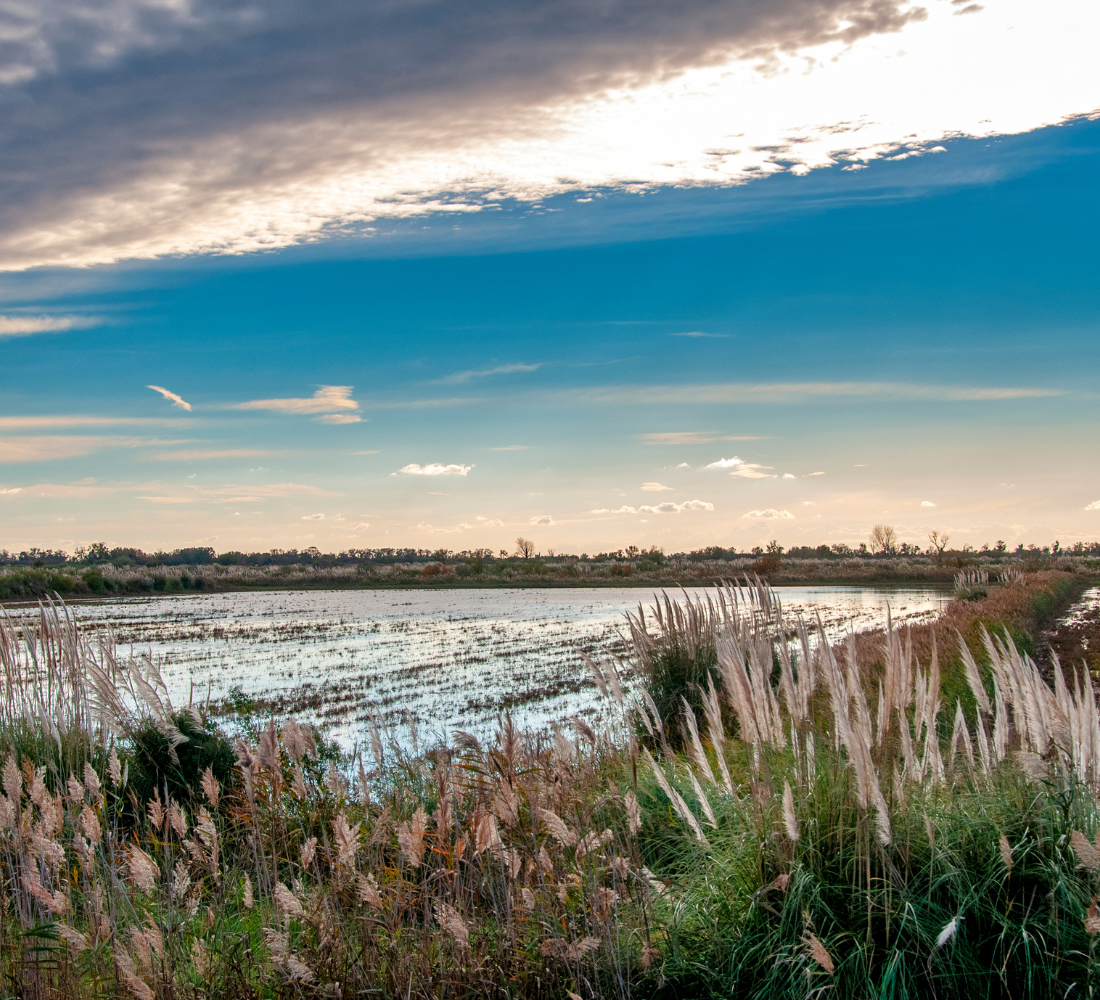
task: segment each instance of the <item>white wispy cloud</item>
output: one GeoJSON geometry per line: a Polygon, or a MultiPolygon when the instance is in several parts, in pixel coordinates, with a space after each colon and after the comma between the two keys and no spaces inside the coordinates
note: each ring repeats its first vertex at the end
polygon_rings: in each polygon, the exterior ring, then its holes
{"type": "Polygon", "coordinates": [[[1092,502],[1085,506],[1084,510],[1100,510],[1100,500],[1092,502]]]}
{"type": "Polygon", "coordinates": [[[17,487],[15,488],[0,488],[0,495],[13,495],[22,492],[22,488],[17,487]]]}
{"type": "Polygon", "coordinates": [[[641,439],[647,444],[662,445],[681,445],[704,444],[722,441],[755,441],[763,438],[753,435],[722,435],[712,431],[703,432],[668,432],[652,433],[640,435],[641,439]]]}
{"type": "Polygon", "coordinates": [[[637,507],[625,505],[615,509],[601,508],[589,511],[593,514],[636,514],[640,513],[659,514],[674,514],[686,511],[711,511],[715,509],[712,503],[695,499],[679,503],[667,502],[656,505],[642,505],[637,507]]]}
{"type": "Polygon", "coordinates": [[[523,445],[510,445],[490,448],[494,451],[512,451],[527,450],[529,446],[523,445]]]}
{"type": "Polygon", "coordinates": [[[160,394],[167,400],[171,402],[174,406],[189,412],[192,410],[192,405],[177,394],[163,387],[155,385],[146,385],[148,389],[155,391],[160,394]]]}
{"type": "Polygon", "coordinates": [[[816,471],[811,473],[807,474],[802,478],[805,478],[825,475],[825,471],[816,471]]]}
{"type": "Polygon", "coordinates": [[[977,386],[870,381],[866,382],[846,381],[840,382],[705,383],[676,385],[596,386],[547,394],[547,397],[574,405],[642,405],[715,403],[735,405],[739,404],[819,402],[830,399],[867,399],[892,401],[969,402],[988,402],[1046,398],[1064,395],[1064,390],[1044,387],[977,386]]]}
{"type": "Polygon", "coordinates": [[[522,363],[513,363],[480,370],[467,370],[454,373],[438,380],[442,384],[457,384],[469,381],[473,379],[491,376],[495,375],[532,372],[537,370],[541,367],[541,363],[528,364],[522,363]]]}
{"type": "Polygon", "coordinates": [[[555,523],[550,515],[535,515],[528,520],[530,524],[543,526],[551,526],[555,523]]]}
{"type": "Polygon", "coordinates": [[[640,490],[651,492],[668,491],[672,490],[675,488],[664,485],[659,482],[646,482],[641,485],[640,490]]]}
{"type": "Polygon", "coordinates": [[[154,453],[150,457],[159,461],[196,461],[218,459],[252,458],[270,455],[271,451],[261,449],[241,448],[197,448],[166,451],[154,453]]]}
{"type": "Polygon", "coordinates": [[[138,437],[83,435],[52,435],[46,436],[27,435],[0,438],[0,463],[42,462],[84,456],[109,448],[137,448],[146,446],[173,445],[187,442],[167,441],[138,437]]]}
{"type": "Polygon", "coordinates": [[[752,479],[775,478],[774,473],[770,471],[772,468],[755,463],[748,463],[735,456],[728,459],[722,458],[705,466],[706,469],[730,469],[729,475],[741,478],[752,479]]]}
{"type": "Polygon", "coordinates": [[[671,336],[679,337],[716,339],[721,339],[728,338],[730,334],[704,332],[698,331],[688,331],[672,333],[671,336]]]}
{"type": "Polygon", "coordinates": [[[453,526],[435,526],[429,523],[424,522],[420,522],[414,526],[413,530],[424,531],[433,534],[453,534],[471,530],[472,526],[470,524],[463,522],[453,526]]]}
{"type": "Polygon", "coordinates": [[[350,414],[340,413],[323,415],[315,418],[317,422],[333,425],[352,424],[362,422],[363,418],[357,414],[350,414]]]}
{"type": "Polygon", "coordinates": [[[316,514],[303,515],[300,520],[307,521],[321,521],[325,519],[325,513],[314,513],[316,514]]]}
{"type": "Polygon", "coordinates": [[[427,476],[467,476],[474,466],[472,465],[431,463],[423,466],[413,463],[403,467],[390,476],[395,476],[401,474],[427,476]]]}
{"type": "Polygon", "coordinates": [[[742,518],[757,520],[779,520],[794,519],[794,516],[788,510],[779,510],[772,508],[750,511],[744,514],[742,518]]]}
{"type": "Polygon", "coordinates": [[[934,507],[937,505],[933,502],[929,501],[925,500],[926,501],[921,501],[920,506],[928,508],[934,507]]]}
{"type": "Polygon", "coordinates": [[[178,427],[188,424],[186,418],[152,418],[108,417],[81,415],[38,415],[36,416],[20,416],[0,417],[0,430],[41,429],[73,427],[149,426],[149,425],[178,427]]]}
{"type": "Polygon", "coordinates": [[[64,332],[68,330],[98,326],[100,321],[94,318],[77,316],[34,316],[0,315],[0,337],[18,337],[44,333],[64,332]]]}
{"type": "Polygon", "coordinates": [[[239,410],[262,410],[299,415],[321,415],[321,420],[327,420],[330,416],[360,410],[360,404],[351,397],[354,386],[339,386],[321,385],[311,397],[301,398],[282,398],[260,399],[234,404],[228,408],[239,410]]]}

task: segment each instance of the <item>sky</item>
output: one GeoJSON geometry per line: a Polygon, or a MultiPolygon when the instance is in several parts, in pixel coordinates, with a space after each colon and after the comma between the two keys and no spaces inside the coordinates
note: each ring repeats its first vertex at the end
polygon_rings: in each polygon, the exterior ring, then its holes
{"type": "Polygon", "coordinates": [[[521,534],[545,553],[652,547],[859,544],[877,522],[924,546],[930,530],[948,531],[953,545],[1100,540],[1096,372],[1100,348],[1100,71],[1091,48],[1100,28],[1100,6],[1082,1],[690,0],[677,4],[581,0],[328,0],[102,0],[42,0],[0,11],[0,549],[110,545],[231,549],[400,547],[511,550],[521,534]]]}

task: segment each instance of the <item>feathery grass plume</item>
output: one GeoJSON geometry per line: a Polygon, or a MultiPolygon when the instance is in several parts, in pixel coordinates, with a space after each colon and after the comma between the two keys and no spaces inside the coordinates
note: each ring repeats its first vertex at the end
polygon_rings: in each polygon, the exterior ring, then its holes
{"type": "Polygon", "coordinates": [[[941,930],[936,939],[936,949],[941,948],[953,938],[957,934],[960,917],[956,916],[951,919],[941,930]]]}
{"type": "Polygon", "coordinates": [[[702,787],[698,781],[690,765],[687,768],[688,774],[692,784],[693,790],[703,812],[705,818],[707,822],[711,827],[716,829],[718,825],[711,805],[702,787]]]}
{"type": "Polygon", "coordinates": [[[246,872],[243,877],[243,885],[242,900],[243,904],[247,910],[251,910],[254,905],[254,897],[251,879],[246,872]]]}
{"type": "MultiPolygon", "coordinates": [[[[359,847],[358,840],[361,823],[350,826],[346,814],[342,812],[335,817],[333,824],[333,837],[337,852],[337,858],[339,865],[346,868],[354,865],[356,855],[359,847]]],[[[415,868],[418,864],[423,849],[417,837],[417,848],[413,850],[417,859],[413,863],[415,868]]],[[[402,842],[402,849],[409,853],[404,842],[402,842]]]]}
{"type": "Polygon", "coordinates": [[[1071,844],[1080,861],[1082,867],[1086,868],[1091,872],[1100,874],[1100,850],[1097,845],[1091,842],[1079,830],[1071,830],[1071,844]]]}
{"type": "Polygon", "coordinates": [[[811,958],[823,969],[830,974],[835,973],[835,967],[832,959],[822,942],[818,939],[816,935],[807,932],[805,941],[808,952],[811,958]]]}
{"type": "Polygon", "coordinates": [[[300,852],[301,863],[304,868],[309,868],[314,859],[316,847],[318,842],[317,837],[309,837],[302,845],[300,852]]]}
{"type": "Polygon", "coordinates": [[[705,846],[710,846],[693,813],[679,794],[669,783],[664,773],[647,749],[643,747],[643,752],[658,783],[670,800],[676,813],[695,835],[697,840],[705,846]]]}
{"type": "Polygon", "coordinates": [[[384,903],[378,885],[373,875],[367,874],[356,875],[356,889],[359,899],[366,903],[376,910],[382,910],[384,903]]]}
{"type": "Polygon", "coordinates": [[[686,700],[681,697],[683,712],[684,725],[690,740],[685,740],[692,760],[697,768],[712,786],[717,784],[705,753],[702,748],[694,712],[686,700]]]}
{"type": "Polygon", "coordinates": [[[713,676],[708,679],[708,684],[703,694],[704,713],[707,720],[708,736],[714,749],[723,787],[731,795],[735,794],[726,758],[726,743],[720,703],[713,676]]]}
{"type": "Polygon", "coordinates": [[[274,897],[276,905],[285,916],[291,918],[304,919],[306,915],[301,902],[283,882],[276,882],[274,889],[274,897]]]}
{"type": "Polygon", "coordinates": [[[551,810],[543,808],[538,808],[538,815],[543,824],[552,836],[564,847],[569,847],[577,843],[577,834],[555,813],[551,810]]]}
{"type": "Polygon", "coordinates": [[[132,846],[129,851],[127,865],[131,881],[139,889],[145,893],[150,893],[153,889],[159,876],[159,869],[151,857],[138,847],[132,846]]]}
{"type": "Polygon", "coordinates": [[[1002,861],[1007,871],[1011,872],[1013,865],[1012,853],[1010,844],[1006,835],[1002,832],[999,837],[998,844],[1002,861]]]}
{"type": "Polygon", "coordinates": [[[460,950],[465,951],[469,949],[469,929],[461,914],[452,906],[443,900],[436,900],[433,905],[436,919],[439,924],[450,936],[455,944],[460,950]]]}
{"type": "Polygon", "coordinates": [[[799,832],[797,818],[796,818],[793,795],[789,782],[784,781],[783,804],[783,816],[785,829],[788,837],[792,842],[796,842],[799,838],[799,832]]]}
{"type": "Polygon", "coordinates": [[[640,831],[642,824],[642,812],[636,795],[633,790],[628,790],[624,798],[624,809],[627,817],[628,829],[631,834],[635,835],[640,831]]]}
{"type": "Polygon", "coordinates": [[[207,766],[202,775],[200,781],[203,791],[213,808],[217,809],[220,798],[220,786],[212,771],[211,767],[207,766]]]}
{"type": "MultiPolygon", "coordinates": [[[[398,825],[397,836],[402,852],[414,869],[419,867],[423,858],[425,848],[423,837],[427,830],[427,815],[422,806],[418,806],[411,820],[398,825]]],[[[355,829],[358,831],[358,823],[355,829]]]]}
{"type": "Polygon", "coordinates": [[[1100,931],[1100,912],[1097,905],[1100,900],[1100,896],[1094,896],[1087,910],[1084,922],[1085,930],[1090,938],[1094,938],[1100,931]]]}

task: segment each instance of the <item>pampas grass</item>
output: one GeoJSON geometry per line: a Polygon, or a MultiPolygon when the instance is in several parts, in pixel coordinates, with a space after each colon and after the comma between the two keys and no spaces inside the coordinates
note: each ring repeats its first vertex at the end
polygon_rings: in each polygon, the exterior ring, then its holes
{"type": "MultiPolygon", "coordinates": [[[[1064,996],[1094,990],[1100,883],[1100,727],[1090,678],[1057,666],[1049,684],[1018,640],[1019,616],[996,628],[997,595],[966,603],[976,620],[950,609],[938,629],[862,636],[833,648],[816,624],[788,620],[773,593],[755,580],[696,602],[664,600],[629,617],[633,663],[591,663],[614,723],[600,734],[578,719],[549,733],[519,732],[506,715],[492,740],[461,733],[420,753],[375,723],[367,734],[368,751],[338,761],[311,727],[292,719],[244,728],[231,770],[198,769],[182,784],[138,785],[140,734],[152,725],[182,762],[207,725],[200,707],[175,708],[148,663],[120,658],[108,632],[88,632],[64,605],[47,606],[25,631],[0,622],[6,700],[0,718],[0,962],[7,990],[25,997],[496,996],[519,997],[806,996],[1064,996]]],[[[1007,588],[1025,597],[1044,582],[1026,579],[1007,588]]]]}

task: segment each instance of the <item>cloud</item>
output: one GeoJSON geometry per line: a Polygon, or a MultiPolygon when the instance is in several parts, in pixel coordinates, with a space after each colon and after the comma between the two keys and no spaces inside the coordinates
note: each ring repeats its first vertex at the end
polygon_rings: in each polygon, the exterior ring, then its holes
{"type": "Polygon", "coordinates": [[[679,337],[700,338],[729,338],[729,334],[702,332],[696,331],[682,332],[672,333],[671,336],[679,337]]]}
{"type": "Polygon", "coordinates": [[[541,363],[532,364],[514,363],[483,370],[468,370],[454,373],[437,381],[442,384],[455,384],[469,381],[472,379],[501,374],[510,374],[520,372],[531,372],[541,368],[541,363]]]}
{"type": "Polygon", "coordinates": [[[775,474],[764,471],[772,468],[754,463],[747,463],[735,456],[729,459],[723,458],[704,466],[708,469],[731,469],[729,475],[737,477],[751,479],[775,478],[775,474]]]}
{"type": "Polygon", "coordinates": [[[920,506],[929,508],[937,506],[934,502],[925,500],[926,501],[921,501],[920,506]]]}
{"type": "Polygon", "coordinates": [[[167,443],[139,437],[126,437],[82,435],[54,435],[48,436],[23,436],[0,438],[0,463],[42,462],[83,456],[111,447],[136,447],[167,443]]]}
{"type": "Polygon", "coordinates": [[[788,510],[777,510],[772,508],[761,510],[753,510],[746,513],[742,516],[747,519],[760,520],[794,519],[794,516],[788,510]]]}
{"type": "Polygon", "coordinates": [[[263,399],[234,404],[229,408],[240,410],[265,410],[300,415],[326,415],[358,410],[361,405],[350,397],[354,387],[321,385],[311,398],[283,398],[263,399]]]}
{"type": "Polygon", "coordinates": [[[370,524],[367,522],[359,522],[353,525],[352,524],[352,529],[357,531],[362,530],[366,530],[370,528],[370,524]]]}
{"type": "Polygon", "coordinates": [[[616,509],[599,508],[589,512],[593,514],[632,514],[645,513],[656,514],[679,513],[686,511],[711,511],[715,509],[712,503],[699,500],[690,500],[679,504],[667,502],[656,505],[644,505],[637,507],[625,505],[616,509]]]}
{"type": "Polygon", "coordinates": [[[0,315],[0,338],[26,336],[42,333],[61,332],[73,329],[90,327],[98,325],[100,321],[92,318],[76,316],[20,316],[0,315]]]}
{"type": "Polygon", "coordinates": [[[316,514],[305,515],[301,517],[301,520],[306,521],[321,521],[325,519],[325,513],[314,513],[316,514]]]}
{"type": "Polygon", "coordinates": [[[805,475],[803,478],[807,478],[812,477],[825,475],[825,471],[816,471],[805,475]]]}
{"type": "Polygon", "coordinates": [[[511,445],[507,446],[501,446],[492,448],[493,451],[514,451],[525,450],[530,446],[518,445],[511,445]]]}
{"type": "Polygon", "coordinates": [[[797,477],[792,474],[788,473],[784,473],[780,478],[785,479],[796,479],[797,477]]]}
{"type": "Polygon", "coordinates": [[[657,482],[646,482],[641,485],[641,490],[650,492],[669,491],[675,489],[657,482]]]}
{"type": "Polygon", "coordinates": [[[701,384],[588,387],[548,394],[547,399],[570,405],[641,405],[714,403],[736,405],[767,403],[817,403],[830,399],[844,400],[859,399],[894,401],[963,402],[988,402],[1047,398],[1065,395],[1064,390],[1036,387],[973,386],[870,381],[865,382],[840,382],[740,383],[705,383],[701,384]]]}
{"type": "Polygon", "coordinates": [[[646,444],[673,445],[685,445],[713,443],[719,441],[740,441],[761,440],[759,436],[745,435],[722,436],[716,432],[668,432],[645,434],[640,436],[646,444]]]}
{"type": "Polygon", "coordinates": [[[552,519],[550,515],[538,515],[528,519],[530,524],[544,526],[551,526],[555,523],[552,519]]]}
{"type": "Polygon", "coordinates": [[[23,488],[5,488],[0,490],[0,495],[12,495],[21,492],[23,488]]]}
{"type": "Polygon", "coordinates": [[[146,387],[161,394],[164,398],[172,403],[176,407],[184,410],[190,412],[192,408],[191,404],[182,399],[179,395],[165,388],[154,385],[147,385],[146,387]]]}
{"type": "Polygon", "coordinates": [[[420,522],[415,525],[413,530],[425,531],[434,534],[449,534],[460,533],[471,529],[471,525],[465,522],[452,526],[444,526],[436,527],[429,523],[420,522]]]}
{"type": "Polygon", "coordinates": [[[470,465],[452,464],[445,465],[438,463],[433,463],[423,466],[414,463],[404,466],[395,473],[391,473],[391,477],[400,474],[430,476],[449,476],[454,475],[467,476],[474,466],[470,465]]]}
{"type": "Polygon", "coordinates": [[[363,418],[356,414],[329,414],[315,418],[316,422],[332,425],[353,424],[361,422],[363,418]]]}
{"type": "Polygon", "coordinates": [[[272,454],[271,451],[257,449],[237,448],[201,448],[159,452],[149,456],[157,461],[198,461],[203,460],[258,457],[272,454]]]}
{"type": "Polygon", "coordinates": [[[0,417],[0,430],[9,429],[24,429],[78,427],[153,425],[178,427],[188,423],[184,418],[127,418],[78,415],[43,415],[33,416],[0,417]]]}
{"type": "Polygon", "coordinates": [[[956,17],[947,5],[916,6],[899,0],[755,0],[751,3],[506,2],[434,5],[430,18],[419,8],[367,0],[337,0],[321,5],[203,0],[169,4],[148,0],[103,0],[90,10],[81,0],[45,0],[20,7],[18,25],[4,37],[0,78],[6,126],[0,149],[5,196],[0,209],[0,267],[91,264],[174,253],[243,253],[353,232],[394,219],[488,210],[510,196],[528,203],[566,191],[745,183],[749,178],[930,151],[945,134],[989,135],[1027,130],[1096,107],[1089,40],[1096,36],[1096,6],[1083,0],[1047,5],[1005,0],[974,17],[956,17]]]}
{"type": "Polygon", "coordinates": [[[1085,506],[1084,510],[1100,510],[1100,500],[1092,502],[1085,506]]]}

